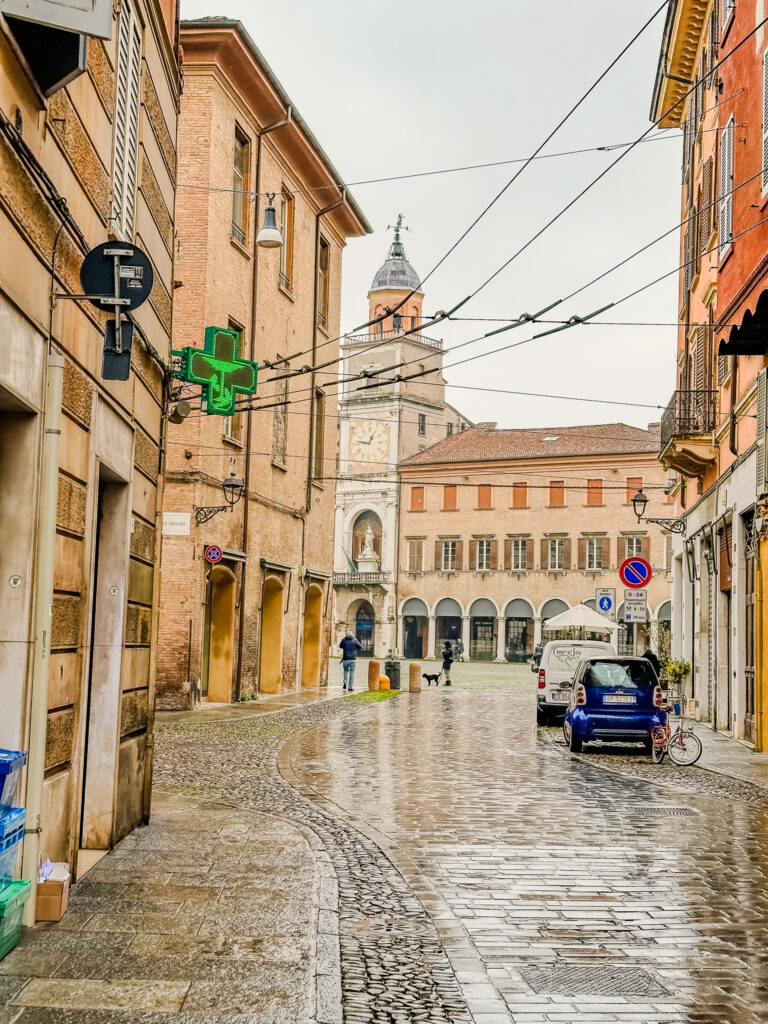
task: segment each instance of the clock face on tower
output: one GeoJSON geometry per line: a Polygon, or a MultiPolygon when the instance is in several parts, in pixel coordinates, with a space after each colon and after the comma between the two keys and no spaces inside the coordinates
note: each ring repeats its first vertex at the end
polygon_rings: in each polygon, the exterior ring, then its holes
{"type": "Polygon", "coordinates": [[[353,461],[360,462],[381,463],[386,462],[389,449],[389,429],[384,424],[373,421],[364,421],[353,424],[350,434],[350,455],[353,461]]]}

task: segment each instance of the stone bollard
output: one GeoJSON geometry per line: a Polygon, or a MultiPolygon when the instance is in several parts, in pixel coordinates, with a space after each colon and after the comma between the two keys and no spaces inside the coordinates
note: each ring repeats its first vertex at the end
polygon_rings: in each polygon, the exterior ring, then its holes
{"type": "Polygon", "coordinates": [[[379,690],[391,690],[391,685],[389,677],[383,674],[379,678],[379,690]]]}
{"type": "Polygon", "coordinates": [[[409,670],[409,692],[413,693],[417,693],[421,692],[421,665],[418,663],[411,663],[409,670]]]}
{"type": "Polygon", "coordinates": [[[379,690],[380,665],[380,661],[373,659],[370,660],[368,668],[368,684],[369,690],[379,690]]]}

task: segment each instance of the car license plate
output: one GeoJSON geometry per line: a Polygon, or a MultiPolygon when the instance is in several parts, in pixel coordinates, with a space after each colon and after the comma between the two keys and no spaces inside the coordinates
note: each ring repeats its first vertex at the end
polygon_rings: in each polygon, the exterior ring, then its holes
{"type": "Polygon", "coordinates": [[[623,695],[613,694],[611,695],[605,695],[603,699],[606,704],[610,703],[617,704],[636,704],[636,697],[629,695],[623,695]]]}
{"type": "Polygon", "coordinates": [[[566,693],[556,691],[551,693],[551,701],[559,703],[568,703],[570,694],[566,693]]]}

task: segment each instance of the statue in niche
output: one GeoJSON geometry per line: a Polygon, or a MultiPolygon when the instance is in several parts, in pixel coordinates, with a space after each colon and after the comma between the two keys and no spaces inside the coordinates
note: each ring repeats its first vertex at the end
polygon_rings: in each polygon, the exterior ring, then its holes
{"type": "Polygon", "coordinates": [[[374,534],[370,524],[367,527],[364,540],[364,544],[362,552],[363,555],[374,554],[374,534]]]}

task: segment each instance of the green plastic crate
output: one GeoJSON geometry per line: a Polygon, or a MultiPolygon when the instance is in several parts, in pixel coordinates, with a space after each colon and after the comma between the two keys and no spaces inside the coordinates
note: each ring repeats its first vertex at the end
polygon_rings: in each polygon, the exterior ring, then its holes
{"type": "Polygon", "coordinates": [[[24,906],[30,895],[31,887],[31,882],[27,880],[11,882],[0,893],[0,960],[17,945],[21,927],[24,906]]]}

